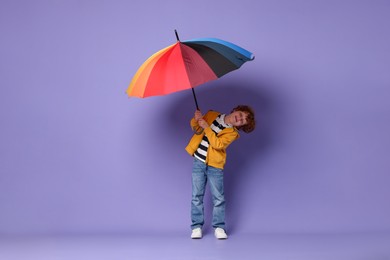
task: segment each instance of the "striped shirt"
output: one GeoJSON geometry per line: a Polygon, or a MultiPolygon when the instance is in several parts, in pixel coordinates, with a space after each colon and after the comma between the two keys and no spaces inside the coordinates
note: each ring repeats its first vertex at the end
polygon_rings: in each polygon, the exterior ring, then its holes
{"type": "MultiPolygon", "coordinates": [[[[194,157],[205,163],[206,161],[207,155],[207,151],[209,146],[209,142],[207,137],[208,136],[204,135],[202,140],[194,154],[194,157]]],[[[220,114],[212,123],[210,127],[215,134],[217,134],[226,128],[231,128],[232,126],[224,122],[225,116],[225,114],[220,114]]]]}

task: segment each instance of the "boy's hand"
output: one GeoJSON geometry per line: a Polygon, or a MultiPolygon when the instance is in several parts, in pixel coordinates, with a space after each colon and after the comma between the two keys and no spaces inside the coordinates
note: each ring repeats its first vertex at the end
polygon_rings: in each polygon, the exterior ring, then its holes
{"type": "Polygon", "coordinates": [[[203,116],[200,110],[196,110],[194,115],[194,119],[197,121],[199,121],[199,118],[200,120],[203,116]]]}
{"type": "Polygon", "coordinates": [[[208,124],[203,118],[199,119],[198,122],[199,126],[203,128],[204,129],[210,126],[208,124]]]}

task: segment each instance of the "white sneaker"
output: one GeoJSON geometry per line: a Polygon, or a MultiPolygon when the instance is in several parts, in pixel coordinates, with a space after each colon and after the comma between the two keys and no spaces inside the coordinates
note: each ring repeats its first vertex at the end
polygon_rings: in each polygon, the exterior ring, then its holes
{"type": "Polygon", "coordinates": [[[228,237],[224,229],[218,227],[218,228],[215,229],[215,237],[218,239],[227,239],[228,237]]]}
{"type": "Polygon", "coordinates": [[[191,238],[194,239],[201,239],[202,237],[202,232],[201,228],[196,228],[192,230],[191,238]]]}

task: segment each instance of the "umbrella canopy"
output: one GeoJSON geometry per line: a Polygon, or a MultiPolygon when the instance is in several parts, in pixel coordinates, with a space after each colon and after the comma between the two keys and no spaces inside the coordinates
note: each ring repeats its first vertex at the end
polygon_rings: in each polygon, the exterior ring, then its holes
{"type": "Polygon", "coordinates": [[[177,42],[159,51],[146,60],[136,73],[131,82],[127,90],[128,96],[143,97],[165,95],[174,92],[192,88],[209,81],[214,80],[234,70],[239,68],[246,62],[254,59],[254,55],[250,52],[232,43],[214,38],[200,38],[181,42],[176,32],[177,42]]]}

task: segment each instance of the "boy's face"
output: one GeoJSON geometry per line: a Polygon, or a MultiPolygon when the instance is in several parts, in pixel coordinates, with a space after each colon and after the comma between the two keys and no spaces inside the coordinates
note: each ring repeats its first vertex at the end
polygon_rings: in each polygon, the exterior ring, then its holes
{"type": "Polygon", "coordinates": [[[231,118],[231,122],[230,122],[233,126],[237,127],[242,126],[247,124],[247,119],[248,113],[240,111],[235,111],[230,114],[231,118]]]}

